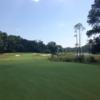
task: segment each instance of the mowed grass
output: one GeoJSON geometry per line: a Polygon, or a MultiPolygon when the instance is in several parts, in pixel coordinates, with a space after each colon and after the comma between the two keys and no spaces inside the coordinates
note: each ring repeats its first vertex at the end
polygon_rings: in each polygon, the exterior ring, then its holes
{"type": "Polygon", "coordinates": [[[86,64],[72,63],[56,62],[52,62],[48,61],[46,56],[39,54],[35,54],[29,53],[31,54],[26,54],[22,53],[24,54],[18,54],[21,56],[14,56],[17,54],[6,54],[0,55],[0,100],[100,100],[100,66],[98,65],[86,64]]]}

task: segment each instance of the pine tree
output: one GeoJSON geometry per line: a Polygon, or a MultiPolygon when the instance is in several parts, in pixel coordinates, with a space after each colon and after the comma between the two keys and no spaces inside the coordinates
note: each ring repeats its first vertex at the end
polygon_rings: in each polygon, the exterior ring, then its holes
{"type": "Polygon", "coordinates": [[[87,31],[87,36],[89,37],[94,36],[92,47],[92,49],[91,49],[93,53],[100,53],[100,36],[99,36],[95,36],[98,34],[99,35],[100,33],[100,0],[95,0],[93,5],[91,6],[91,10],[89,12],[88,19],[87,23],[88,22],[90,26],[91,24],[92,29],[87,31]],[[98,41],[97,42],[97,40],[98,40],[98,41]]]}

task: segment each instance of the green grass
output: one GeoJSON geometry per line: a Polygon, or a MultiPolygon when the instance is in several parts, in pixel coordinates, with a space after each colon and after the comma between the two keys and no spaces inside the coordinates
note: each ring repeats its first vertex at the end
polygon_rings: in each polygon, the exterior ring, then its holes
{"type": "Polygon", "coordinates": [[[19,55],[22,55],[18,57],[14,56],[17,54],[6,54],[0,55],[0,100],[100,100],[100,69],[99,65],[82,64],[76,63],[55,62],[51,62],[47,60],[47,57],[43,56],[40,55],[42,54],[23,54],[25,53],[19,55]]]}

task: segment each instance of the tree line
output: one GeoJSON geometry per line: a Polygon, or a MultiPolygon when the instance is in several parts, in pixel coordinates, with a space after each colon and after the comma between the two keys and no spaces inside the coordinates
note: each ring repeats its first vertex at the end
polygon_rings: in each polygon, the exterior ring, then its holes
{"type": "Polygon", "coordinates": [[[8,35],[7,33],[0,31],[0,53],[11,52],[29,52],[44,53],[50,53],[54,54],[58,52],[62,52],[63,51],[63,47],[61,45],[57,45],[56,43],[52,41],[47,44],[47,45],[42,42],[44,41],[29,40],[21,38],[23,37],[12,35],[8,35]]]}
{"type": "MultiPolygon", "coordinates": [[[[75,46],[74,48],[69,47],[65,48],[64,49],[61,45],[57,45],[56,42],[54,42],[52,41],[47,44],[47,45],[42,42],[44,41],[29,40],[21,38],[23,37],[12,35],[7,35],[7,33],[0,31],[0,53],[13,52],[28,52],[43,53],[47,53],[56,54],[60,52],[75,52],[76,50],[75,46]]],[[[86,45],[82,47],[84,53],[85,52],[89,52],[89,48],[88,45],[86,45]]]]}

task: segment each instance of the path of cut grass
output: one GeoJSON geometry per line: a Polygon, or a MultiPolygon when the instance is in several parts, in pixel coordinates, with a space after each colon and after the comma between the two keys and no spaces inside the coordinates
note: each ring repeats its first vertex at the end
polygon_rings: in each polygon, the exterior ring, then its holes
{"type": "Polygon", "coordinates": [[[21,55],[20,57],[16,57],[15,54],[5,54],[1,56],[0,57],[0,100],[100,100],[100,69],[99,65],[80,64],[76,63],[71,63],[55,62],[51,62],[45,59],[48,58],[37,54],[19,54],[21,55]]]}

